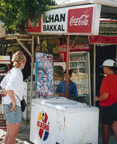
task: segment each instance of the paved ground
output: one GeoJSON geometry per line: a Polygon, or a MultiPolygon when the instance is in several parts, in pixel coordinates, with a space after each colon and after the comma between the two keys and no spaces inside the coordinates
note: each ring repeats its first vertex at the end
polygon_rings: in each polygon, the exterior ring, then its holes
{"type": "MultiPolygon", "coordinates": [[[[117,144],[116,140],[112,132],[111,131],[109,144],[117,144]]],[[[103,144],[102,141],[102,131],[100,127],[99,133],[98,144],[103,144]]]]}
{"type": "MultiPolygon", "coordinates": [[[[26,122],[22,120],[22,121],[18,134],[16,141],[16,144],[32,144],[29,140],[29,138],[30,126],[28,122],[26,124],[26,122]]],[[[6,132],[6,130],[4,129],[0,129],[0,144],[4,144],[4,140],[6,132]]]]}
{"type": "MultiPolygon", "coordinates": [[[[32,144],[29,140],[30,126],[28,122],[27,123],[24,121],[22,121],[22,123],[20,127],[16,142],[16,144],[32,144]]],[[[4,144],[4,139],[6,132],[6,130],[4,130],[0,129],[0,144],[4,144]]],[[[111,135],[109,144],[117,144],[115,139],[111,131],[111,135]]],[[[102,135],[101,126],[99,129],[99,135],[98,144],[102,144],[102,140],[101,133],[102,135]]]]}
{"type": "MultiPolygon", "coordinates": [[[[110,138],[109,144],[117,144],[114,136],[112,134],[110,138]]],[[[98,142],[99,140],[98,144],[102,144],[102,137],[99,137],[98,142]]]]}

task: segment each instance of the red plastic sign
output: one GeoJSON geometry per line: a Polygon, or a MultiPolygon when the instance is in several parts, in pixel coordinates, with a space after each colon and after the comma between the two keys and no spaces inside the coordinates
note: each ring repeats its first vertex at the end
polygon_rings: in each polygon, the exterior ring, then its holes
{"type": "Polygon", "coordinates": [[[97,44],[95,43],[100,44],[117,44],[117,36],[89,36],[90,45],[91,44],[97,44]]]}
{"type": "Polygon", "coordinates": [[[92,31],[92,19],[93,11],[93,7],[87,7],[89,8],[85,8],[69,9],[68,12],[68,33],[91,33],[92,31]]]}
{"type": "Polygon", "coordinates": [[[41,18],[36,25],[37,26],[34,26],[34,22],[30,21],[32,20],[27,20],[27,32],[29,32],[40,33],[41,31],[41,18]]]}

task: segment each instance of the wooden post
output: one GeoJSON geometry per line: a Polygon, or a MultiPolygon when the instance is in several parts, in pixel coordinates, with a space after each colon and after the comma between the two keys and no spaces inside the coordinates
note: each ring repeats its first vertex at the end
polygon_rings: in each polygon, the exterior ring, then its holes
{"type": "Polygon", "coordinates": [[[67,48],[66,52],[67,50],[66,55],[67,53],[66,58],[66,96],[68,99],[68,78],[69,64],[69,47],[70,35],[68,35],[67,38],[67,48]]]}
{"type": "Polygon", "coordinates": [[[31,103],[33,92],[33,73],[34,59],[34,35],[32,35],[32,50],[31,63],[31,92],[30,103],[31,103]]]}
{"type": "MultiPolygon", "coordinates": [[[[32,35],[32,49],[31,62],[31,80],[30,91],[31,89],[30,93],[31,91],[30,100],[30,120],[31,120],[31,104],[33,93],[33,71],[34,57],[34,35],[32,35]]],[[[31,121],[30,121],[30,122],[31,122],[31,121]]]]}

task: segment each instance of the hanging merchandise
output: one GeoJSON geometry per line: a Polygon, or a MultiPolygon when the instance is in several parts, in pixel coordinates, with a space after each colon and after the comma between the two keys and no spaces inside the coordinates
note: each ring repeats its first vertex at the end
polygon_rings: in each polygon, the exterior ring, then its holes
{"type": "Polygon", "coordinates": [[[47,50],[47,40],[43,40],[42,43],[42,52],[46,52],[47,50]]]}
{"type": "Polygon", "coordinates": [[[58,48],[56,44],[54,44],[53,47],[53,53],[56,55],[58,55],[58,48]]]}
{"type": "Polygon", "coordinates": [[[0,129],[6,129],[6,120],[4,120],[4,116],[1,112],[0,117],[0,129]]]}
{"type": "Polygon", "coordinates": [[[46,98],[53,97],[54,95],[54,82],[53,67],[53,56],[49,54],[41,53],[36,53],[36,57],[35,55],[36,59],[36,97],[39,98],[41,97],[46,98]]]}

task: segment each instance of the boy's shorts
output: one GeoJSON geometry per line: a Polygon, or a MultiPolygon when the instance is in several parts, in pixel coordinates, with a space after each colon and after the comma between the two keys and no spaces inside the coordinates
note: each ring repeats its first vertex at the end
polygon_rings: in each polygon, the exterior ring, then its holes
{"type": "Polygon", "coordinates": [[[101,106],[100,109],[100,113],[101,123],[103,124],[110,125],[115,121],[117,121],[117,103],[114,104],[110,106],[103,106],[105,107],[101,106]]]}

